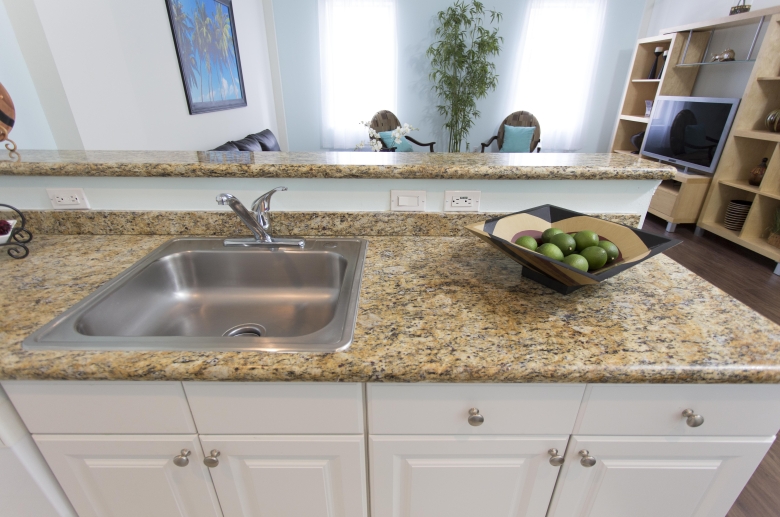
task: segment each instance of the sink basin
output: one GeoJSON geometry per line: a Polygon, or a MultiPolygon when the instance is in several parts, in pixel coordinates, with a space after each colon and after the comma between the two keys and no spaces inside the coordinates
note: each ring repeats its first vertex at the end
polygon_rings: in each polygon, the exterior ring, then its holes
{"type": "Polygon", "coordinates": [[[348,348],[353,338],[360,285],[367,241],[360,239],[307,239],[304,248],[224,247],[222,238],[179,238],[169,241],[23,341],[25,349],[131,350],[255,350],[285,352],[334,352],[348,348]]]}

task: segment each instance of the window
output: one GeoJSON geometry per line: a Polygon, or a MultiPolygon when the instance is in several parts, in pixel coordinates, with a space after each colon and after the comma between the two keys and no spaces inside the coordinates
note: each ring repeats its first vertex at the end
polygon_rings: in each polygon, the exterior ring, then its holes
{"type": "Polygon", "coordinates": [[[330,149],[352,149],[358,142],[367,138],[366,129],[358,123],[369,120],[377,111],[384,109],[395,111],[396,107],[397,58],[396,11],[395,0],[319,0],[320,55],[322,110],[322,147],[330,149]]]}
{"type": "Polygon", "coordinates": [[[510,111],[524,110],[533,113],[538,119],[542,130],[542,152],[573,152],[581,149],[583,126],[600,51],[606,0],[530,0],[524,30],[524,43],[519,53],[510,111]]]}

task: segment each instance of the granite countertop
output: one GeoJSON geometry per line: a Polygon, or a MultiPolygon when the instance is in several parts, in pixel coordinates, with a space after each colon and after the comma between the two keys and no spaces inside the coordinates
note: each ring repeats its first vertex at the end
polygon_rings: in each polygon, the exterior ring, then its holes
{"type": "Polygon", "coordinates": [[[780,383],[780,328],[662,254],[602,283],[565,297],[520,276],[520,266],[474,237],[370,237],[354,344],[345,352],[326,354],[282,354],[251,352],[138,352],[24,351],[20,344],[24,338],[169,238],[168,236],[35,236],[29,257],[20,261],[0,256],[3,279],[0,289],[0,379],[229,380],[268,381],[483,382],[780,383]]]}
{"type": "Polygon", "coordinates": [[[619,154],[489,153],[434,153],[310,152],[259,152],[131,151],[20,151],[20,161],[14,161],[8,156],[0,155],[0,175],[45,176],[182,177],[347,178],[438,179],[537,179],[577,180],[612,179],[656,180],[673,179],[676,171],[673,167],[646,160],[634,155],[619,154]]]}

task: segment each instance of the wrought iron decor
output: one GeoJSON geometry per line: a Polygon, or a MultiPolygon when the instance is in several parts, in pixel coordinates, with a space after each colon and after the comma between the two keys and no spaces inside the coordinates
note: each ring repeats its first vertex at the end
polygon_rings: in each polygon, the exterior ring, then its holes
{"type": "Polygon", "coordinates": [[[25,228],[26,220],[23,214],[13,206],[5,204],[0,204],[0,207],[4,207],[10,209],[18,215],[20,222],[20,226],[12,228],[7,242],[0,245],[0,247],[5,246],[10,246],[7,252],[13,259],[23,259],[29,255],[29,251],[27,244],[31,241],[33,236],[31,232],[25,228]]]}

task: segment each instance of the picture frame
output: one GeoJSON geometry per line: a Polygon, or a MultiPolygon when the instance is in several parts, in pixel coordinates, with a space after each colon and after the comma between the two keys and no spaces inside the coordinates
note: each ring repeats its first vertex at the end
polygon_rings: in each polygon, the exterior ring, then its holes
{"type": "Polygon", "coordinates": [[[238,108],[247,106],[247,102],[239,51],[235,20],[231,0],[165,0],[181,75],[190,115],[238,108]]]}

